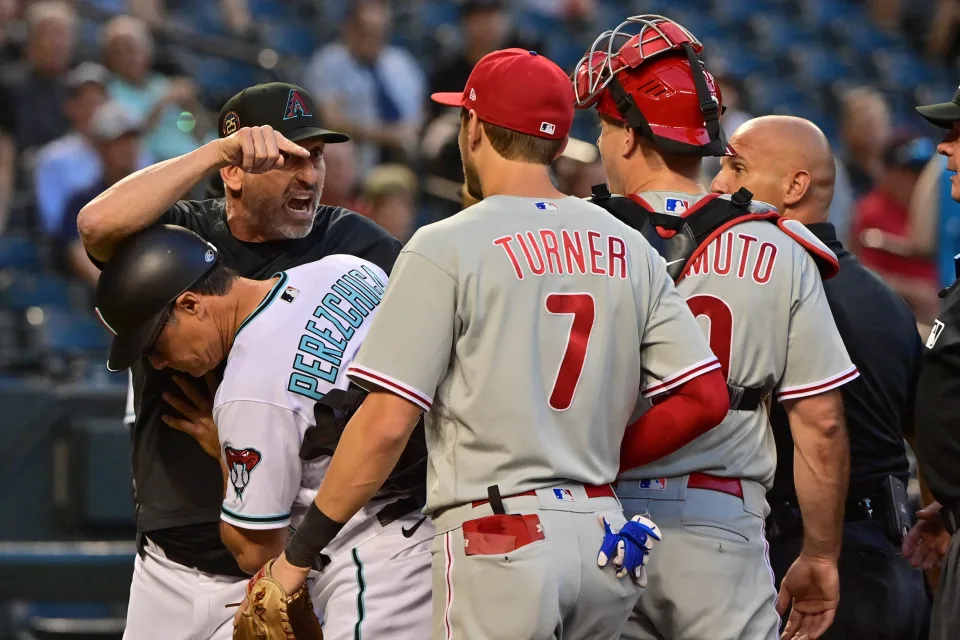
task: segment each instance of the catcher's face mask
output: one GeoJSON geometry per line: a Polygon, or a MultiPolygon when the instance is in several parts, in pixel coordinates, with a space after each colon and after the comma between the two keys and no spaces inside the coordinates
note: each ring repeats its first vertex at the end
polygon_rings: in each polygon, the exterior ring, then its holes
{"type": "Polygon", "coordinates": [[[595,104],[615,76],[627,69],[635,69],[656,56],[671,51],[679,51],[683,43],[690,43],[698,55],[702,50],[702,44],[685,28],[665,17],[653,15],[640,15],[631,17],[614,29],[603,32],[595,40],[574,71],[574,88],[577,108],[586,108],[595,104]]]}
{"type": "Polygon", "coordinates": [[[627,124],[653,143],[663,153],[706,156],[732,155],[719,123],[722,106],[721,94],[712,76],[704,70],[699,55],[704,48],[694,35],[680,25],[662,16],[642,15],[629,18],[613,30],[600,34],[578,64],[573,76],[576,107],[583,109],[596,105],[598,112],[610,119],[627,124]]]}

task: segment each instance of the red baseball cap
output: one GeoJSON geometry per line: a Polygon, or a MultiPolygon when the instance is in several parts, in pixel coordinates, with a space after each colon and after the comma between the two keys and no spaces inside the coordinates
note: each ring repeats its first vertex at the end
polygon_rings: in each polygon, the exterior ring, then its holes
{"type": "Polygon", "coordinates": [[[475,110],[481,121],[522,133],[549,139],[563,139],[569,134],[574,116],[574,94],[570,78],[552,61],[534,51],[512,48],[489,53],[478,62],[471,73],[463,92],[435,93],[431,96],[434,101],[444,105],[475,110]]]}

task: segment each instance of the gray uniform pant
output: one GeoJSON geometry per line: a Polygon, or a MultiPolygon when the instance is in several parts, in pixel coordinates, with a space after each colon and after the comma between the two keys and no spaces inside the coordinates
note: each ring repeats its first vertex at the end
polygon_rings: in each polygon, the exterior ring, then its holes
{"type": "Polygon", "coordinates": [[[953,534],[948,552],[944,562],[939,585],[934,601],[931,625],[930,640],[956,640],[960,635],[960,531],[953,534]]]}
{"type": "Polygon", "coordinates": [[[660,528],[663,538],[652,550],[647,566],[648,583],[622,637],[627,640],[777,640],[780,618],[775,609],[776,594],[773,574],[768,559],[764,525],[768,510],[763,485],[747,480],[742,481],[744,499],[717,491],[687,488],[687,475],[647,484],[654,488],[640,489],[640,481],[622,480],[615,486],[627,517],[647,514],[660,528]]]}
{"type": "Polygon", "coordinates": [[[448,509],[433,518],[437,533],[433,546],[433,640],[614,640],[618,638],[642,591],[631,578],[617,579],[613,567],[599,568],[596,561],[604,534],[598,516],[604,516],[615,530],[626,522],[619,502],[613,497],[589,498],[580,484],[565,484],[558,487],[538,490],[536,496],[504,497],[503,502],[507,516],[530,514],[538,519],[543,538],[509,551],[479,553],[479,541],[508,549],[514,546],[502,536],[492,535],[481,541],[469,534],[465,541],[464,526],[475,530],[478,520],[495,515],[487,502],[474,508],[472,503],[448,509]]]}

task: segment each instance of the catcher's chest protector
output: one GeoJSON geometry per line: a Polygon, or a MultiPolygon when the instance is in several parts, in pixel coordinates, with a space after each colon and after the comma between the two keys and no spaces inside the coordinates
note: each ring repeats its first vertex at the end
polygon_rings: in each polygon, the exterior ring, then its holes
{"type": "Polygon", "coordinates": [[[604,185],[598,185],[594,190],[593,202],[607,210],[624,223],[638,230],[666,261],[668,273],[675,283],[679,282],[696,259],[716,238],[735,225],[748,221],[766,220],[777,225],[781,230],[801,245],[813,257],[824,280],[832,278],[840,268],[835,254],[799,222],[781,217],[775,208],[765,203],[753,201],[751,192],[743,188],[728,198],[714,194],[703,198],[680,216],[655,212],[640,196],[632,195],[627,198],[611,196],[604,185]]]}

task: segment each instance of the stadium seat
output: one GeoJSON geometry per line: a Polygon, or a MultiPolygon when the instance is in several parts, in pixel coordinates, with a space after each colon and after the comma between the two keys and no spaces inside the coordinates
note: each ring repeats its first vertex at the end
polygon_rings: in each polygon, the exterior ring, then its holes
{"type": "Polygon", "coordinates": [[[68,308],[71,299],[70,288],[66,281],[58,277],[44,274],[30,273],[20,271],[6,270],[0,273],[0,307],[21,311],[33,307],[51,307],[68,308]]]}
{"type": "Polygon", "coordinates": [[[68,358],[106,353],[109,348],[111,335],[94,317],[87,315],[80,315],[75,312],[51,307],[41,308],[42,316],[36,325],[40,332],[42,347],[53,356],[68,358]]]}
{"type": "Polygon", "coordinates": [[[0,240],[0,269],[11,268],[22,270],[35,270],[41,268],[41,255],[39,247],[33,242],[24,237],[2,236],[0,240]]]}
{"type": "Polygon", "coordinates": [[[732,40],[704,40],[705,57],[708,61],[709,67],[725,74],[741,78],[756,74],[773,75],[775,71],[775,63],[772,57],[764,57],[751,48],[732,40]]]}
{"type": "Polygon", "coordinates": [[[911,52],[906,50],[893,50],[889,49],[879,50],[873,54],[872,58],[885,88],[895,90],[910,90],[918,84],[932,81],[935,77],[928,67],[911,52]]]}
{"type": "Polygon", "coordinates": [[[312,26],[278,21],[270,21],[261,24],[264,44],[281,54],[305,57],[311,55],[318,47],[312,26]]]}
{"type": "Polygon", "coordinates": [[[851,77],[854,73],[851,63],[841,55],[824,47],[806,44],[797,44],[789,51],[789,58],[794,68],[797,80],[809,87],[816,85],[829,84],[851,77]]]}
{"type": "Polygon", "coordinates": [[[279,19],[287,16],[288,7],[291,3],[286,1],[282,2],[275,0],[249,0],[249,6],[251,13],[255,20],[259,22],[265,19],[279,19]]]}
{"type": "Polygon", "coordinates": [[[445,26],[459,25],[459,11],[457,7],[454,3],[446,2],[426,2],[418,4],[418,18],[421,28],[427,32],[440,27],[445,26]]]}

